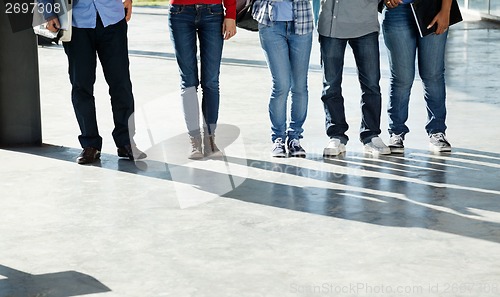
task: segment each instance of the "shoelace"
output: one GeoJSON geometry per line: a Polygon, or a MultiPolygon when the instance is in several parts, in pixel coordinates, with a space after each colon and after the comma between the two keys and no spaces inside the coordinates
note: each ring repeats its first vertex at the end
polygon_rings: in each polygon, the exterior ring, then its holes
{"type": "Polygon", "coordinates": [[[300,143],[297,139],[293,139],[292,141],[291,139],[290,146],[298,149],[300,148],[300,143]]]}
{"type": "Polygon", "coordinates": [[[432,134],[432,137],[437,140],[439,141],[446,142],[447,142],[447,141],[444,134],[442,133],[434,133],[436,134],[432,134]]]}
{"type": "Polygon", "coordinates": [[[202,143],[201,139],[196,138],[192,137],[194,138],[191,138],[191,143],[192,151],[199,151],[199,150],[201,147],[201,143],[202,143]]]}
{"type": "Polygon", "coordinates": [[[403,143],[403,139],[402,134],[393,134],[391,137],[392,142],[396,143],[401,144],[403,143]]]}
{"type": "Polygon", "coordinates": [[[439,133],[432,134],[431,137],[434,138],[435,141],[441,145],[451,146],[445,137],[444,133],[439,132],[439,133]]]}
{"type": "Polygon", "coordinates": [[[403,137],[403,134],[402,133],[400,134],[392,134],[392,138],[399,139],[397,140],[401,139],[402,141],[403,137]]]}
{"type": "Polygon", "coordinates": [[[273,146],[272,150],[275,151],[279,151],[284,149],[284,145],[281,139],[279,138],[280,139],[276,139],[273,146]]]}

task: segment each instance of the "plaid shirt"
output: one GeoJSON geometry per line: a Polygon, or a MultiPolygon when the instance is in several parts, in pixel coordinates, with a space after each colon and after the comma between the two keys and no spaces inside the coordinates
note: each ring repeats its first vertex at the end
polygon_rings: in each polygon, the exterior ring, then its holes
{"type": "MultiPolygon", "coordinates": [[[[294,22],[295,34],[300,35],[306,34],[313,31],[314,27],[313,18],[313,14],[311,4],[309,0],[293,0],[293,8],[294,22]]],[[[255,20],[259,23],[267,26],[271,26],[272,22],[270,16],[272,12],[272,6],[273,0],[255,0],[252,11],[252,15],[255,20]]]]}

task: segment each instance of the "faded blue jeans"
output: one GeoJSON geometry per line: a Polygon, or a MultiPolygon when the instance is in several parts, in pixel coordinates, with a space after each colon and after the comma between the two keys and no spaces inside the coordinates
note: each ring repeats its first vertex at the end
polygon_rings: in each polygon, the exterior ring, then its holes
{"type": "Polygon", "coordinates": [[[199,121],[198,102],[196,90],[201,81],[198,75],[197,48],[197,37],[199,40],[201,65],[202,111],[205,123],[209,133],[213,134],[218,118],[220,96],[219,87],[219,78],[223,44],[222,26],[224,18],[224,10],[222,4],[197,4],[195,5],[171,5],[169,13],[169,27],[181,78],[181,94],[183,94],[183,104],[186,122],[190,135],[199,134],[199,121]]]}
{"type": "Polygon", "coordinates": [[[345,134],[349,127],[345,116],[344,99],[341,86],[342,82],[345,50],[348,42],[352,49],[355,59],[358,72],[358,77],[362,93],[361,100],[361,110],[362,114],[360,130],[360,140],[366,144],[374,137],[380,135],[381,96],[379,83],[380,79],[380,62],[379,53],[378,32],[374,32],[363,36],[348,39],[332,38],[320,35],[320,40],[321,58],[324,77],[323,82],[322,100],[324,104],[326,119],[326,133],[331,138],[338,138],[342,143],[346,144],[349,137],[345,134]]]}
{"type": "Polygon", "coordinates": [[[409,132],[406,122],[408,118],[408,113],[410,94],[415,75],[415,60],[418,56],[418,70],[424,89],[424,97],[427,109],[427,122],[425,128],[428,134],[446,131],[445,121],[446,117],[445,67],[444,58],[448,31],[440,35],[432,34],[420,38],[412,13],[410,5],[401,4],[397,7],[392,9],[386,9],[384,20],[382,25],[383,29],[384,40],[388,50],[391,75],[389,105],[388,103],[389,134],[405,134],[409,132]]]}
{"type": "Polygon", "coordinates": [[[277,138],[288,139],[302,139],[303,127],[307,114],[308,104],[308,72],[310,56],[312,44],[312,32],[302,35],[295,34],[293,21],[278,21],[269,26],[259,24],[259,33],[261,45],[265,55],[272,77],[272,88],[269,105],[269,111],[272,132],[271,139],[274,142],[277,138]],[[291,109],[289,126],[287,129],[287,99],[290,92],[291,94],[291,109]]]}

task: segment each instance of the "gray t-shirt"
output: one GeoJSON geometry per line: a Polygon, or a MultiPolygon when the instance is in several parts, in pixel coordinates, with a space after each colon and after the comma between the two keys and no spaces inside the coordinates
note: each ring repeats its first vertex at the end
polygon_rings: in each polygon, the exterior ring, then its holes
{"type": "Polygon", "coordinates": [[[355,38],[363,36],[373,32],[379,32],[378,11],[377,12],[378,0],[321,0],[321,10],[319,15],[318,28],[318,33],[323,36],[337,38],[355,38]]]}

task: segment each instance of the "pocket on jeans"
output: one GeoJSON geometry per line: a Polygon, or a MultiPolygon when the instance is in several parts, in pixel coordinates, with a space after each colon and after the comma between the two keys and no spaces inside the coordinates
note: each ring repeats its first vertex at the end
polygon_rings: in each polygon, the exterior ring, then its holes
{"type": "Polygon", "coordinates": [[[208,9],[209,13],[213,15],[222,15],[224,14],[224,10],[222,5],[218,4],[215,4],[208,7],[208,9]]]}
{"type": "Polygon", "coordinates": [[[182,12],[184,7],[181,5],[170,5],[169,12],[171,14],[178,14],[182,12]]]}
{"type": "Polygon", "coordinates": [[[261,23],[258,23],[258,30],[261,31],[259,30],[264,30],[269,28],[272,26],[265,25],[261,23]]]}

